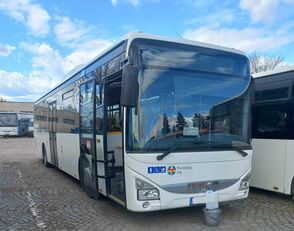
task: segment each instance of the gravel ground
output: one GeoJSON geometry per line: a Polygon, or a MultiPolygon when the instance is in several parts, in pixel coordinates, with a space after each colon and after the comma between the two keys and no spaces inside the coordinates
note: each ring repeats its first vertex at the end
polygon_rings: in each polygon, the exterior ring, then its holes
{"type": "Polygon", "coordinates": [[[148,213],[132,213],[109,199],[104,199],[97,201],[89,198],[82,192],[78,182],[71,177],[56,168],[46,168],[39,157],[34,152],[34,138],[0,138],[0,230],[109,230],[113,231],[118,230],[211,230],[289,230],[294,231],[294,202],[290,197],[261,190],[252,189],[248,198],[244,200],[222,203],[221,208],[223,212],[221,222],[218,227],[208,227],[204,225],[203,219],[202,206],[193,207],[148,213]]]}

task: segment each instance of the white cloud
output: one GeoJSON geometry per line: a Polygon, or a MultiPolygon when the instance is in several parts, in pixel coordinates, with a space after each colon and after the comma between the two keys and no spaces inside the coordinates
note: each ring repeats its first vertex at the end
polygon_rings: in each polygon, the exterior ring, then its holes
{"type": "Polygon", "coordinates": [[[117,5],[118,1],[119,0],[111,0],[112,5],[115,6],[117,5]]]}
{"type": "Polygon", "coordinates": [[[1,44],[0,42],[0,57],[2,56],[4,57],[9,56],[11,52],[12,52],[16,49],[15,47],[8,44],[1,44]]]}
{"type": "Polygon", "coordinates": [[[57,23],[54,29],[55,34],[58,42],[63,46],[70,48],[73,50],[71,53],[64,57],[63,62],[63,67],[64,73],[69,71],[76,66],[80,64],[85,64],[88,62],[112,44],[112,41],[106,39],[96,38],[93,31],[100,32],[100,34],[104,34],[104,31],[100,28],[87,25],[85,22],[79,20],[71,19],[67,17],[57,17],[57,23]]]}
{"type": "Polygon", "coordinates": [[[91,27],[85,25],[85,23],[81,21],[77,20],[73,20],[67,17],[58,17],[57,20],[58,21],[56,25],[55,26],[54,31],[58,41],[61,45],[70,47],[74,47],[80,42],[87,39],[87,38],[91,32],[91,27]]]}
{"type": "Polygon", "coordinates": [[[135,6],[139,5],[140,1],[141,0],[128,0],[128,2],[132,4],[134,6],[135,6]]]}
{"type": "Polygon", "coordinates": [[[19,22],[24,23],[28,28],[33,35],[41,37],[47,35],[49,32],[49,25],[50,17],[47,11],[38,4],[34,3],[31,3],[30,0],[20,0],[16,1],[6,0],[0,0],[0,8],[3,12],[19,22]]]}
{"type": "Polygon", "coordinates": [[[30,101],[35,100],[61,82],[64,75],[78,65],[87,63],[112,44],[111,41],[104,39],[92,39],[77,45],[74,51],[63,57],[58,50],[53,48],[48,43],[21,43],[19,48],[31,54],[32,54],[32,71],[26,74],[17,72],[9,72],[0,69],[0,97],[10,100],[17,100],[30,101]]]}
{"type": "Polygon", "coordinates": [[[63,62],[64,74],[68,72],[76,66],[80,64],[85,64],[96,57],[98,55],[107,48],[111,46],[112,42],[110,40],[102,39],[93,39],[81,44],[71,53],[64,58],[63,62]]]}
{"type": "MultiPolygon", "coordinates": [[[[205,13],[205,17],[201,17],[197,16],[194,18],[190,18],[183,23],[186,25],[203,25],[218,26],[225,24],[229,24],[233,22],[235,20],[234,11],[230,9],[219,9],[216,11],[210,11],[209,13],[205,13]]],[[[240,15],[238,19],[239,21],[240,19],[240,15]]]]}
{"type": "MultiPolygon", "coordinates": [[[[140,4],[140,0],[124,0],[124,2],[131,4],[131,5],[136,7],[137,6],[140,4]]],[[[122,1],[123,0],[111,0],[112,6],[116,6],[118,3],[122,1]]]]}
{"type": "Polygon", "coordinates": [[[62,65],[63,61],[63,59],[60,54],[58,50],[52,48],[49,44],[43,43],[36,43],[32,44],[26,43],[22,43],[21,48],[30,53],[33,55],[32,62],[32,66],[33,70],[31,74],[31,75],[35,76],[39,76],[43,78],[47,78],[49,79],[49,83],[48,87],[52,87],[56,85],[60,80],[60,79],[64,73],[64,70],[62,65]]]}
{"type": "Polygon", "coordinates": [[[279,1],[280,0],[240,0],[240,5],[241,9],[248,10],[250,13],[251,20],[256,23],[259,22],[270,24],[274,21],[276,14],[276,9],[278,5],[279,1]]]}
{"type": "Polygon", "coordinates": [[[41,94],[48,89],[48,85],[49,83],[48,79],[35,76],[33,74],[25,75],[21,73],[17,72],[8,72],[0,69],[0,83],[1,81],[0,90],[0,97],[9,100],[13,100],[32,101],[37,99],[41,94]]]}
{"type": "Polygon", "coordinates": [[[184,32],[183,37],[189,39],[195,40],[196,41],[205,42],[218,45],[219,44],[223,46],[235,48],[248,52],[254,51],[255,50],[264,51],[279,47],[289,43],[293,41],[293,34],[288,34],[284,32],[276,33],[272,31],[268,31],[264,29],[252,28],[237,29],[231,28],[221,28],[221,31],[217,28],[201,27],[194,30],[189,29],[184,32]]]}

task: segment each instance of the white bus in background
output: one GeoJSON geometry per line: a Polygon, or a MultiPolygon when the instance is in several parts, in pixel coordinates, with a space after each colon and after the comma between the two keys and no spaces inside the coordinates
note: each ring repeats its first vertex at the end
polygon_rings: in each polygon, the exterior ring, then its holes
{"type": "Polygon", "coordinates": [[[96,58],[38,100],[34,103],[35,123],[35,136],[38,152],[47,166],[53,165],[79,180],[84,191],[93,198],[98,198],[102,195],[110,198],[133,211],[149,211],[190,206],[207,202],[207,191],[213,190],[217,193],[219,202],[246,198],[249,191],[252,151],[250,144],[250,87],[251,79],[248,60],[244,53],[237,50],[188,40],[164,38],[137,33],[131,33],[121,41],[96,58]]]}
{"type": "Polygon", "coordinates": [[[281,193],[288,194],[294,194],[294,106],[294,66],[289,66],[276,70],[254,74],[255,82],[255,94],[252,112],[253,117],[252,126],[252,134],[253,138],[252,143],[254,152],[252,166],[252,173],[251,186],[281,193]]]}
{"type": "Polygon", "coordinates": [[[0,136],[24,136],[29,134],[29,129],[28,131],[29,123],[30,119],[33,117],[33,114],[18,112],[20,113],[12,112],[0,112],[0,136]]]}
{"type": "Polygon", "coordinates": [[[33,137],[34,135],[34,120],[33,116],[29,119],[28,126],[28,136],[33,137]]]}

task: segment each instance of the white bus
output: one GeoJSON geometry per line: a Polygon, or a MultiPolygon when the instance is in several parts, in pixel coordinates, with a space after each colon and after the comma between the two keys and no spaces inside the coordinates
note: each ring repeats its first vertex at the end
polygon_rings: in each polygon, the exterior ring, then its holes
{"type": "Polygon", "coordinates": [[[45,164],[55,166],[79,180],[84,191],[93,198],[98,198],[103,195],[114,200],[132,211],[149,211],[190,206],[207,202],[206,192],[212,190],[217,193],[219,202],[246,198],[248,194],[252,153],[250,142],[250,87],[251,79],[248,60],[244,53],[237,50],[186,40],[165,38],[136,33],[130,33],[121,41],[96,58],[62,83],[35,102],[35,135],[38,153],[42,156],[45,164]]]}
{"type": "Polygon", "coordinates": [[[28,136],[33,137],[34,135],[34,118],[33,117],[31,118],[30,119],[28,123],[28,136]]]}
{"type": "Polygon", "coordinates": [[[32,114],[17,112],[19,113],[13,112],[0,112],[0,136],[21,136],[28,135],[29,133],[28,129],[30,120],[33,116],[32,114]]]}
{"type": "Polygon", "coordinates": [[[254,75],[255,81],[255,97],[252,112],[253,118],[252,127],[252,134],[253,138],[252,143],[254,152],[252,166],[252,175],[251,186],[290,195],[294,193],[294,170],[293,166],[294,162],[294,65],[277,70],[260,73],[254,75]]]}

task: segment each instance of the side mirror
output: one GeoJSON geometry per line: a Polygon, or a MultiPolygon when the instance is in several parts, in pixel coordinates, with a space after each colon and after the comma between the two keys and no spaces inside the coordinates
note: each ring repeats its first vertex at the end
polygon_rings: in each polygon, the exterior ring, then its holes
{"type": "Polygon", "coordinates": [[[122,81],[121,98],[121,105],[127,107],[135,107],[137,106],[137,102],[139,90],[138,79],[139,69],[132,65],[127,65],[123,67],[122,81]]]}

